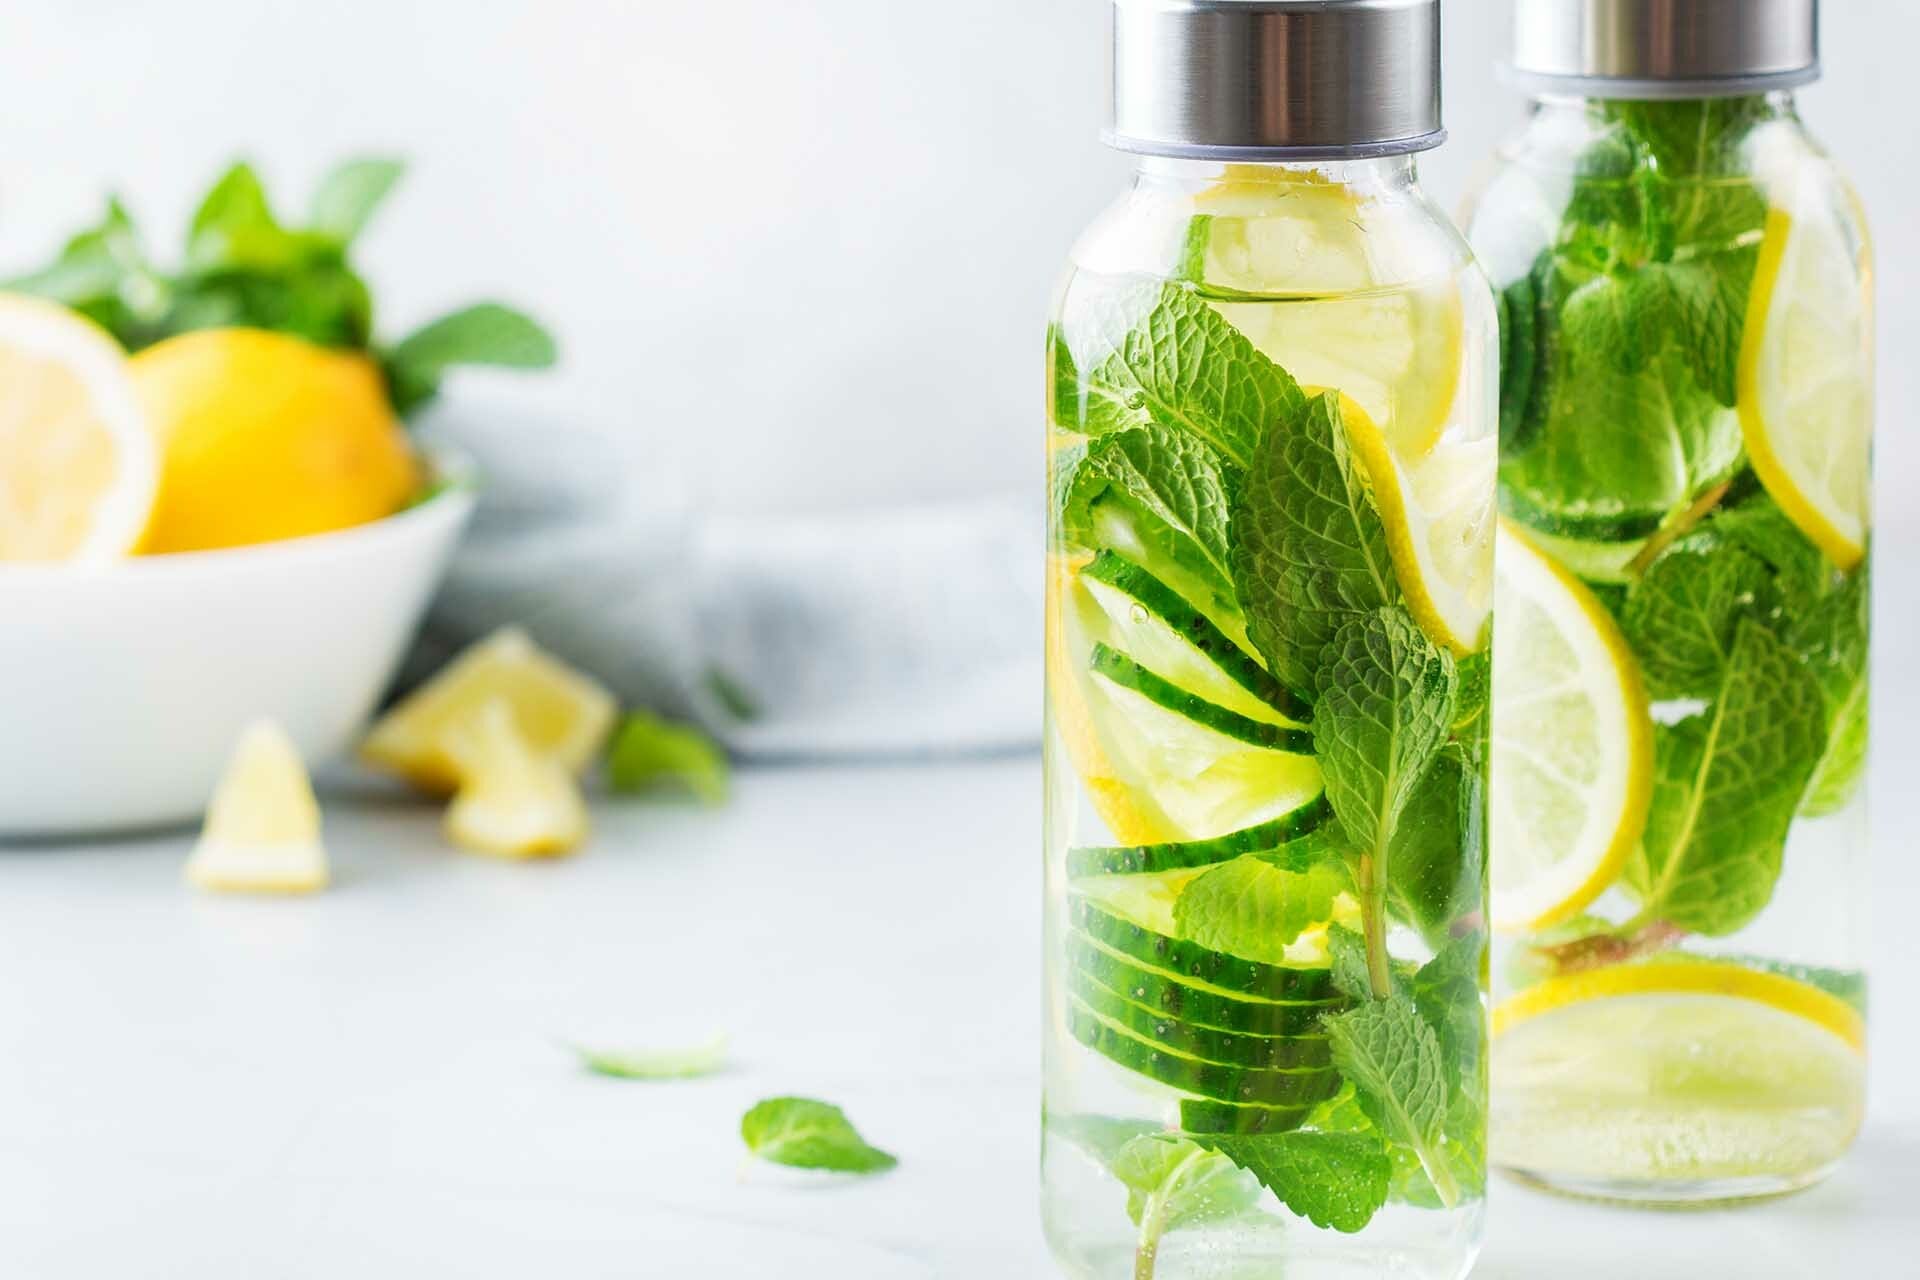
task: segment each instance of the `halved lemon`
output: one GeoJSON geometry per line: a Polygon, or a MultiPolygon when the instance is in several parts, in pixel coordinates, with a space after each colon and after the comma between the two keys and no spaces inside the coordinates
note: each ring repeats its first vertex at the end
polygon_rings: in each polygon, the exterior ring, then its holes
{"type": "Polygon", "coordinates": [[[158,451],[119,346],[105,331],[72,311],[40,298],[0,294],[0,386],[6,390],[0,408],[0,561],[95,563],[128,555],[140,540],[153,510],[159,475],[158,451]]]}
{"type": "Polygon", "coordinates": [[[1747,452],[1766,490],[1795,522],[1843,571],[1855,567],[1864,555],[1870,517],[1870,443],[1872,424],[1870,273],[1859,264],[1836,213],[1810,206],[1798,216],[1776,206],[1768,216],[1751,293],[1737,369],[1736,401],[1747,452]]]}
{"type": "Polygon", "coordinates": [[[185,868],[186,879],[197,887],[217,892],[302,893],[323,889],[329,881],[328,861],[320,839],[320,813],[307,773],[295,746],[283,729],[272,721],[259,721],[245,730],[209,804],[202,834],[185,868]]]}
{"type": "Polygon", "coordinates": [[[1864,1021],[1852,1005],[1800,980],[1723,961],[1672,958],[1616,965],[1542,982],[1501,1003],[1493,1013],[1494,1159],[1507,1166],[1542,1173],[1607,1180],[1674,1181],[1800,1176],[1838,1159],[1858,1129],[1864,1100],[1864,1021]]]}
{"type": "Polygon", "coordinates": [[[507,702],[517,730],[529,747],[576,774],[586,770],[611,730],[619,710],[614,696],[594,680],[543,652],[521,629],[505,627],[473,645],[433,678],[386,713],[372,728],[359,749],[366,762],[398,773],[424,789],[445,794],[458,788],[464,776],[446,741],[447,733],[496,699],[507,702]]]}
{"type": "Polygon", "coordinates": [[[463,782],[444,818],[449,839],[463,848],[507,858],[551,857],[570,852],[586,839],[588,824],[586,806],[574,775],[553,756],[533,748],[521,731],[511,702],[498,696],[446,731],[443,747],[459,766],[463,782]]]}
{"type": "Polygon", "coordinates": [[[1494,591],[1493,568],[1497,456],[1495,439],[1449,442],[1412,455],[1396,448],[1362,406],[1342,391],[1342,412],[1351,442],[1367,470],[1382,517],[1395,570],[1410,612],[1431,639],[1462,656],[1482,648],[1494,591]]]}
{"type": "Polygon", "coordinates": [[[1526,932],[1575,916],[1614,883],[1645,827],[1652,785],[1652,730],[1647,697],[1636,665],[1619,627],[1592,593],[1503,519],[1498,524],[1491,738],[1493,774],[1500,780],[1489,795],[1492,874],[1491,919],[1497,930],[1526,932]]]}

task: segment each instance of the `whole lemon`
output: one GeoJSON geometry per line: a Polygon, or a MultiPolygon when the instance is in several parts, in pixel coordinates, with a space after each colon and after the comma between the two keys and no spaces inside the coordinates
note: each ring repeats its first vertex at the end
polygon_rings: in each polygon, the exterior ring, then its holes
{"type": "Polygon", "coordinates": [[[167,339],[133,356],[128,365],[155,432],[162,460],[158,497],[140,551],[152,554],[248,545],[344,528],[387,516],[404,506],[419,487],[418,467],[375,364],[362,353],[324,348],[292,336],[252,328],[199,330],[167,339]]]}

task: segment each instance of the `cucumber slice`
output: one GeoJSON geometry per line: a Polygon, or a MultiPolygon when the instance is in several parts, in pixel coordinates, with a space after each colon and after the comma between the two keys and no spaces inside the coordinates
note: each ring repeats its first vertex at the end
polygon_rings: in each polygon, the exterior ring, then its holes
{"type": "Polygon", "coordinates": [[[1125,996],[1130,1001],[1190,1025],[1252,1035],[1280,1037],[1306,1035],[1318,1031],[1322,1017],[1349,1007],[1344,997],[1305,1001],[1279,1002],[1246,999],[1184,981],[1167,972],[1141,966],[1085,938],[1075,937],[1067,942],[1067,956],[1076,980],[1084,978],[1125,996]]]}
{"type": "Polygon", "coordinates": [[[1331,807],[1323,792],[1284,816],[1211,839],[1130,846],[1077,848],[1067,852],[1066,875],[1075,879],[1094,876],[1158,873],[1209,866],[1246,854],[1277,850],[1320,827],[1331,815],[1331,807]]]}
{"type": "Polygon", "coordinates": [[[1302,1001],[1324,999],[1334,992],[1328,968],[1292,968],[1243,959],[1152,931],[1105,911],[1084,896],[1075,895],[1069,902],[1069,923],[1093,940],[1148,967],[1159,968],[1182,979],[1201,981],[1231,994],[1277,1001],[1302,1001]]]}
{"type": "Polygon", "coordinates": [[[1222,706],[1169,681],[1103,642],[1096,642],[1092,650],[1091,671],[1114,685],[1138,694],[1157,705],[1207,729],[1252,746],[1303,755],[1312,753],[1312,734],[1306,731],[1252,718],[1222,706]]]}
{"type": "Polygon", "coordinates": [[[1081,572],[1081,578],[1115,627],[1115,644],[1181,686],[1258,720],[1284,719],[1303,725],[1310,715],[1310,702],[1282,686],[1256,658],[1246,652],[1208,617],[1150,571],[1114,551],[1101,551],[1081,572]]]}
{"type": "Polygon", "coordinates": [[[1067,1009],[1068,1028],[1078,1041],[1119,1065],[1179,1091],[1221,1101],[1275,1105],[1310,1105],[1336,1092],[1341,1076],[1332,1066],[1292,1070],[1256,1069],[1206,1061],[1171,1052],[1100,1018],[1070,994],[1067,1009]]]}
{"type": "Polygon", "coordinates": [[[1248,1035],[1190,1024],[1155,1013],[1081,973],[1075,975],[1071,993],[1094,1014],[1169,1051],[1212,1062],[1256,1068],[1282,1070],[1326,1067],[1331,1063],[1329,1040],[1322,1032],[1285,1036],[1248,1035]]]}
{"type": "Polygon", "coordinates": [[[1194,1134],[1268,1134],[1286,1132],[1301,1127],[1318,1104],[1276,1106],[1245,1105],[1209,1100],[1190,1099],[1180,1102],[1181,1129],[1194,1134]]]}

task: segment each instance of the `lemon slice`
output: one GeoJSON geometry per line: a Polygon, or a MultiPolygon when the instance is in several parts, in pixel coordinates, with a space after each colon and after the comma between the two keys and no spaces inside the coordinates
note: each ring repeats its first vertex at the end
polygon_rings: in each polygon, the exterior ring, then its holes
{"type": "Polygon", "coordinates": [[[1452,442],[1412,455],[1397,450],[1363,407],[1343,391],[1340,403],[1348,434],[1369,475],[1385,527],[1396,574],[1411,613],[1430,638],[1461,656],[1481,648],[1492,603],[1497,449],[1495,439],[1452,442]]]}
{"type": "Polygon", "coordinates": [[[1864,556],[1870,511],[1870,440],[1872,424],[1871,325],[1868,274],[1861,269],[1836,217],[1821,210],[1797,218],[1777,206],[1768,216],[1751,293],[1737,369],[1736,403],[1748,454],[1767,491],[1800,528],[1843,570],[1851,570],[1864,556]]]}
{"type": "Polygon", "coordinates": [[[463,848],[508,858],[556,856],[573,850],[586,838],[588,825],[585,803],[573,774],[550,754],[539,751],[521,733],[512,704],[498,696],[446,731],[443,748],[457,762],[463,783],[444,817],[448,837],[463,848]]]}
{"type": "Polygon", "coordinates": [[[68,309],[30,296],[0,295],[0,385],[5,388],[4,406],[0,406],[0,561],[96,563],[128,555],[139,541],[154,505],[159,473],[157,450],[118,344],[99,327],[68,309]]]}
{"type": "Polygon", "coordinates": [[[1090,558],[1055,555],[1049,565],[1047,633],[1047,695],[1052,723],[1096,811],[1118,843],[1138,844],[1212,837],[1284,815],[1317,796],[1322,788],[1318,765],[1310,756],[1254,745],[1196,722],[1141,693],[1092,674],[1094,646],[1120,640],[1124,630],[1109,617],[1078,573],[1090,558]]]}
{"type": "Polygon", "coordinates": [[[279,725],[263,720],[246,729],[210,803],[201,837],[187,863],[184,875],[194,886],[211,891],[271,893],[302,893],[323,889],[329,881],[328,861],[320,840],[320,813],[307,773],[294,745],[279,725]]]}
{"type": "Polygon", "coordinates": [[[1402,259],[1424,245],[1420,229],[1392,202],[1366,199],[1354,189],[1313,174],[1229,164],[1221,178],[1194,197],[1194,211],[1209,220],[1196,228],[1197,273],[1211,303],[1252,342],[1302,383],[1338,387],[1360,404],[1407,456],[1423,454],[1442,437],[1460,392],[1465,368],[1464,311],[1459,281],[1450,274],[1413,287],[1400,285],[1409,267],[1402,259]]]}
{"type": "Polygon", "coordinates": [[[1511,1168],[1600,1180],[1670,1181],[1799,1176],[1837,1160],[1858,1130],[1864,1098],[1864,1021],[1851,1005],[1808,983],[1726,962],[1670,959],[1611,966],[1540,983],[1501,1003],[1493,1013],[1493,1157],[1511,1168]]]}
{"type": "Polygon", "coordinates": [[[529,748],[577,775],[591,763],[617,718],[617,700],[601,685],[540,650],[523,631],[507,627],[478,642],[375,723],[360,748],[367,763],[396,772],[423,788],[438,793],[452,792],[462,781],[461,769],[446,746],[446,733],[497,698],[508,703],[516,729],[529,748]]]}
{"type": "Polygon", "coordinates": [[[1647,699],[1636,665],[1618,627],[1594,595],[1504,520],[1498,524],[1492,694],[1492,769],[1499,782],[1489,795],[1492,876],[1491,917],[1495,927],[1507,932],[1542,928],[1574,916],[1614,883],[1643,830],[1652,791],[1652,731],[1647,699]]]}

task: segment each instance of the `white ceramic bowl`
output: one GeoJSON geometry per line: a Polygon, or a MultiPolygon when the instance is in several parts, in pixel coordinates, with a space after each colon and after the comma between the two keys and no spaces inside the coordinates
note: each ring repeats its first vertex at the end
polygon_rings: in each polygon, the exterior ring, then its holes
{"type": "Polygon", "coordinates": [[[180,823],[198,817],[242,728],[257,717],[272,717],[287,729],[310,765],[335,757],[353,743],[398,667],[474,505],[471,484],[457,483],[402,513],[355,528],[253,547],[132,559],[93,570],[0,565],[0,838],[105,832],[180,823]]]}

